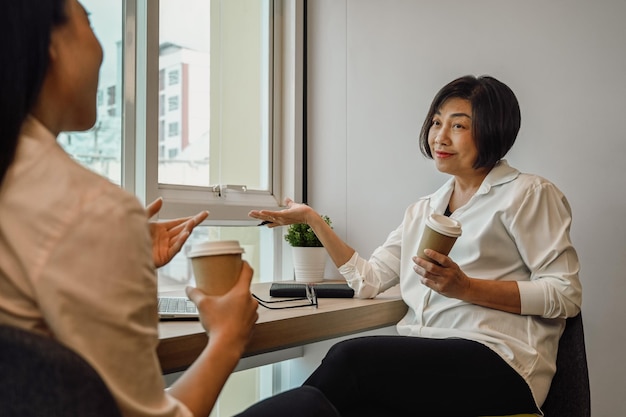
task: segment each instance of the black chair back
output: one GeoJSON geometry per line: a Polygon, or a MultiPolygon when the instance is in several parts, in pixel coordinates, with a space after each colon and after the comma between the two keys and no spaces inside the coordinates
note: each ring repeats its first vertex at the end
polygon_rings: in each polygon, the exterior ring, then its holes
{"type": "Polygon", "coordinates": [[[105,384],[93,368],[81,357],[73,351],[53,340],[31,332],[8,326],[0,326],[0,415],[7,416],[34,417],[44,416],[55,417],[121,417],[118,407],[105,384]]]}
{"type": "Polygon", "coordinates": [[[581,314],[574,317],[567,319],[565,330],[559,342],[559,348],[557,358],[557,370],[552,382],[550,390],[542,408],[546,417],[590,417],[590,388],[582,318],[581,314]]]}

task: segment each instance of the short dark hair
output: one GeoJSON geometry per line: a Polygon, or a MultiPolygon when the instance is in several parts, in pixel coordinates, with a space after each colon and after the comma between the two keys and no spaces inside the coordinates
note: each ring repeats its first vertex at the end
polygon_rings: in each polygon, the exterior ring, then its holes
{"type": "Polygon", "coordinates": [[[512,90],[505,84],[490,76],[483,76],[477,77],[469,75],[457,79],[444,86],[435,96],[423,124],[420,134],[420,149],[425,156],[432,159],[432,154],[428,142],[428,135],[435,114],[450,98],[460,98],[470,101],[472,108],[472,125],[473,135],[479,155],[474,163],[474,168],[491,167],[497,163],[512,147],[516,139],[521,123],[521,114],[518,101],[512,90]]]}
{"type": "Polygon", "coordinates": [[[67,0],[1,0],[0,25],[0,39],[2,39],[3,61],[0,67],[0,83],[2,90],[0,97],[0,185],[14,157],[17,146],[19,133],[23,122],[34,105],[40,92],[49,65],[49,48],[52,29],[68,20],[65,9],[67,0]]]}

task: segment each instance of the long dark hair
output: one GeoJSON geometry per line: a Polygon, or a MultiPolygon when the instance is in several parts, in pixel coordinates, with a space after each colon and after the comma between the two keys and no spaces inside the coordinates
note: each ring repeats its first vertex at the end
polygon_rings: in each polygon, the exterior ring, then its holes
{"type": "Polygon", "coordinates": [[[468,100],[472,106],[472,121],[473,135],[478,152],[478,156],[473,168],[491,167],[503,157],[510,149],[514,143],[521,125],[521,114],[518,101],[512,90],[505,84],[490,76],[483,76],[477,77],[469,75],[452,81],[442,88],[434,98],[428,113],[424,121],[420,134],[420,147],[423,154],[427,157],[433,159],[428,142],[428,136],[434,115],[448,99],[457,98],[468,100]]]}
{"type": "Polygon", "coordinates": [[[14,157],[22,124],[34,105],[39,94],[49,63],[49,47],[52,29],[68,20],[65,11],[66,0],[0,0],[0,38],[2,42],[3,61],[0,68],[0,185],[14,157]]]}

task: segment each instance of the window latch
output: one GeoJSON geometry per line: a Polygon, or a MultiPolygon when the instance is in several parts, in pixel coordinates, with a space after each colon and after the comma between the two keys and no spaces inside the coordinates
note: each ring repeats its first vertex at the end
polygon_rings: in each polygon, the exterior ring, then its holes
{"type": "Polygon", "coordinates": [[[225,197],[227,189],[228,190],[230,190],[238,192],[246,192],[247,190],[247,186],[245,185],[238,185],[228,184],[224,185],[221,184],[213,186],[213,192],[215,196],[220,197],[225,197]]]}

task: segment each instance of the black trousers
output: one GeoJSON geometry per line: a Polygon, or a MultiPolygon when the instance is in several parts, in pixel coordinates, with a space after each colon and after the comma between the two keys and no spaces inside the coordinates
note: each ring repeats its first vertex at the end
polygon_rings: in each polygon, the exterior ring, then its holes
{"type": "Polygon", "coordinates": [[[341,417],[334,407],[319,390],[311,386],[303,386],[298,388],[292,389],[266,399],[255,404],[236,416],[237,417],[341,417]]]}
{"type": "Polygon", "coordinates": [[[402,336],[372,336],[347,340],[332,347],[317,370],[303,383],[318,388],[336,408],[343,417],[354,416],[389,416],[468,417],[531,413],[538,412],[530,390],[523,378],[492,350],[477,342],[460,339],[432,339],[402,336]]]}
{"type": "Polygon", "coordinates": [[[492,416],[538,412],[529,388],[524,380],[503,360],[493,351],[479,343],[461,339],[431,339],[402,336],[372,336],[346,340],[333,346],[320,365],[306,381],[302,387],[285,392],[255,404],[237,417],[421,417],[463,417],[492,416]]]}

